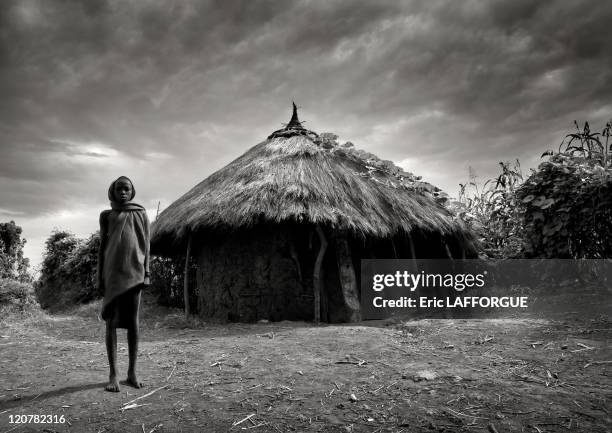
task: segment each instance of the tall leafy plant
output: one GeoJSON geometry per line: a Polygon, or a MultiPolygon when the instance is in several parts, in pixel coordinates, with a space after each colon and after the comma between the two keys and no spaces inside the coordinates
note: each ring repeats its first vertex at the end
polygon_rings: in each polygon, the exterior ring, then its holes
{"type": "Polygon", "coordinates": [[[568,134],[562,142],[557,153],[549,151],[543,155],[548,157],[517,191],[518,197],[524,207],[523,223],[526,242],[525,254],[534,257],[567,258],[612,258],[612,164],[610,160],[611,143],[609,139],[612,126],[609,121],[600,133],[592,132],[587,121],[581,131],[576,121],[576,132],[568,134]]]}
{"type": "Polygon", "coordinates": [[[521,220],[521,205],[516,196],[516,191],[522,182],[523,177],[519,161],[517,160],[512,164],[508,162],[500,162],[500,174],[480,185],[474,172],[471,168],[468,181],[460,185],[459,200],[451,205],[456,213],[478,234],[485,256],[495,258],[502,258],[517,257],[521,255],[523,247],[521,220]]]}

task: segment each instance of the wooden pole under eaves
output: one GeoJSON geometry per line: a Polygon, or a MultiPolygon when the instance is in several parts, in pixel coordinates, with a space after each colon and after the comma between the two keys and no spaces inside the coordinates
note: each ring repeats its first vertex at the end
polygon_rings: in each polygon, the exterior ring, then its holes
{"type": "Polygon", "coordinates": [[[321,295],[323,288],[323,283],[321,273],[321,269],[324,255],[328,245],[323,230],[318,226],[315,227],[320,240],[320,248],[315,262],[313,276],[314,302],[314,319],[315,323],[320,323],[321,295]]]}
{"type": "Polygon", "coordinates": [[[334,238],[339,278],[344,302],[349,314],[349,322],[356,322],[361,320],[361,315],[359,297],[357,285],[357,281],[353,264],[352,256],[348,240],[345,234],[339,233],[334,238]]]}
{"type": "Polygon", "coordinates": [[[189,264],[191,245],[192,238],[191,233],[188,233],[187,247],[186,252],[184,272],[184,306],[185,318],[187,319],[190,315],[189,292],[189,264]]]}
{"type": "Polygon", "coordinates": [[[450,249],[447,243],[443,240],[442,242],[443,242],[445,249],[446,254],[448,259],[453,260],[453,257],[450,249]]]}
{"type": "Polygon", "coordinates": [[[415,248],[412,237],[409,233],[407,233],[407,237],[409,245],[411,256],[412,261],[414,268],[414,272],[417,272],[418,268],[418,266],[415,248]]]}

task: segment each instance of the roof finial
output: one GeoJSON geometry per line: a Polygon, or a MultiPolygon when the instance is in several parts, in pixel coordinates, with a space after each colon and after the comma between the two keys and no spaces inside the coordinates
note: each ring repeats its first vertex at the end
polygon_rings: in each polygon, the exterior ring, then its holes
{"type": "Polygon", "coordinates": [[[293,111],[291,119],[289,123],[287,124],[286,128],[289,128],[302,127],[301,123],[298,118],[297,111],[297,107],[295,103],[296,102],[292,102],[293,106],[293,111]]]}
{"type": "Polygon", "coordinates": [[[300,122],[298,116],[296,103],[292,102],[293,108],[292,116],[289,122],[283,128],[273,132],[267,139],[271,139],[281,137],[287,138],[293,136],[299,135],[308,136],[312,138],[318,136],[315,132],[307,130],[302,126],[302,122],[300,122]]]}

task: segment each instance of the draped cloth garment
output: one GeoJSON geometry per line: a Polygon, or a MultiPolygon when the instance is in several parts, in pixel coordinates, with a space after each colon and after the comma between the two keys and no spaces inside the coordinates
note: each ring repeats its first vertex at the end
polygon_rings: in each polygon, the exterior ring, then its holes
{"type": "Polygon", "coordinates": [[[144,283],[145,275],[149,275],[150,226],[145,209],[141,206],[134,203],[119,204],[111,201],[112,210],[105,210],[100,215],[100,231],[101,239],[98,276],[99,282],[104,291],[104,298],[101,317],[105,320],[110,320],[118,327],[124,327],[126,320],[137,313],[140,296],[140,289],[144,283]]]}

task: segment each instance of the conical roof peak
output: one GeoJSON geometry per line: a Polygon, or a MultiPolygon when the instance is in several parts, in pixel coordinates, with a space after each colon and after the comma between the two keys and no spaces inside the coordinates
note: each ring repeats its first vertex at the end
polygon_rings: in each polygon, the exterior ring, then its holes
{"type": "Polygon", "coordinates": [[[294,101],[293,104],[293,111],[292,116],[289,122],[286,127],[287,128],[302,128],[301,122],[299,121],[297,111],[297,107],[294,101]]]}
{"type": "Polygon", "coordinates": [[[319,135],[314,132],[306,129],[302,126],[302,122],[299,121],[296,104],[293,101],[292,105],[293,109],[292,114],[290,121],[286,124],[284,128],[273,132],[268,138],[269,139],[281,137],[288,137],[296,135],[304,135],[313,137],[317,137],[319,135]]]}

